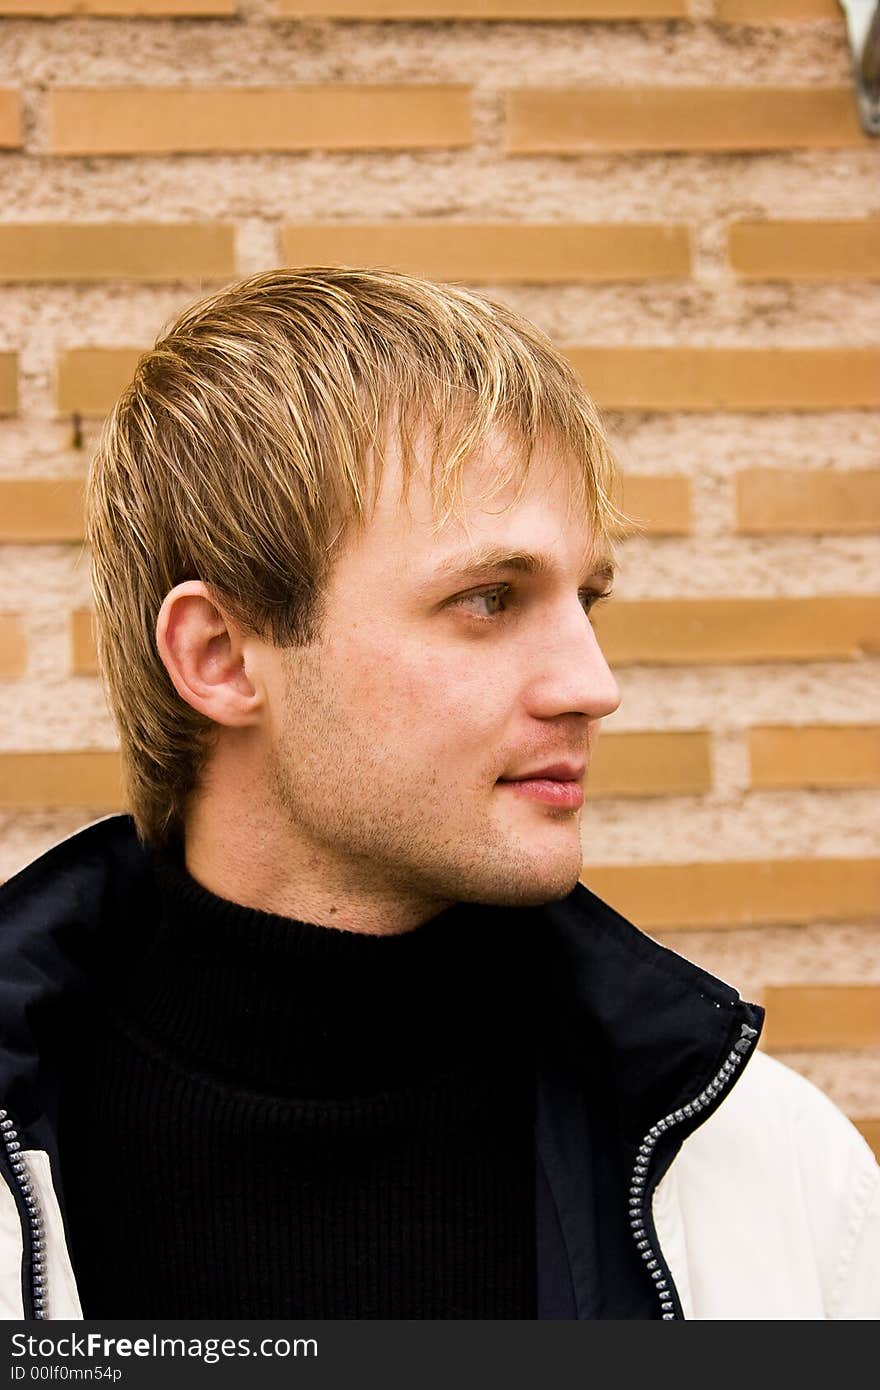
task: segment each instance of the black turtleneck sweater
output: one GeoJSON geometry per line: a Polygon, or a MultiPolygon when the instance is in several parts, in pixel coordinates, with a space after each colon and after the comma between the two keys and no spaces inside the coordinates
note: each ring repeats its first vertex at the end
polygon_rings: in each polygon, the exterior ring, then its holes
{"type": "Polygon", "coordinates": [[[274,916],[233,904],[207,891],[188,874],[178,854],[156,859],[162,909],[155,934],[135,965],[94,1001],[91,1029],[72,1062],[60,1128],[61,1177],[74,1266],[86,1318],[534,1318],[535,1311],[533,996],[538,942],[525,914],[459,904],[406,933],[380,937],[274,916]]]}

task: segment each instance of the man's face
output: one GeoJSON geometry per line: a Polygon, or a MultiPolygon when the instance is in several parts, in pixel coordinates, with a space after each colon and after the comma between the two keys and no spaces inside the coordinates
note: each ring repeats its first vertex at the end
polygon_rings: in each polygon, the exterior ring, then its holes
{"type": "Polygon", "coordinates": [[[390,450],[375,511],[363,533],[353,532],[330,573],[320,639],[312,646],[272,653],[268,765],[273,817],[297,858],[340,890],[400,901],[423,917],[459,900],[533,905],[564,897],[576,885],[582,864],[580,790],[601,720],[621,702],[618,687],[601,653],[587,613],[594,593],[609,587],[584,525],[568,505],[569,479],[557,450],[536,451],[520,501],[510,506],[516,486],[490,501],[481,500],[493,467],[490,449],[467,465],[464,486],[466,528],[456,519],[435,537],[429,490],[421,475],[412,480],[407,504],[400,503],[400,468],[390,450]],[[469,565],[467,556],[489,547],[501,554],[543,556],[547,572],[528,574],[510,563],[469,565]],[[568,765],[549,782],[512,782],[556,764],[568,765]]]}

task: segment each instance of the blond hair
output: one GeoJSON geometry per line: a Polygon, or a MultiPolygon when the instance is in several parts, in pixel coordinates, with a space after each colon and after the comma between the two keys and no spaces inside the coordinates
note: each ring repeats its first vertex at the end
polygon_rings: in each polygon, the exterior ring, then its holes
{"type": "Polygon", "coordinates": [[[282,648],[307,643],[318,637],[322,588],[337,546],[352,525],[364,525],[381,480],[382,448],[394,433],[402,448],[404,492],[415,470],[414,431],[425,430],[430,440],[430,488],[441,526],[459,507],[464,464],[494,427],[509,431],[521,447],[499,460],[498,490],[526,470],[537,439],[552,435],[575,457],[574,499],[590,529],[608,550],[625,519],[610,500],[614,464],[599,417],[570,364],[539,330],[508,308],[466,291],[385,270],[319,267],[262,274],[233,285],[187,309],[137,364],[135,375],[106,422],[87,485],[87,533],[91,554],[99,663],[120,737],[127,799],[142,841],[158,845],[182,832],[188,803],[213,745],[218,726],[178,697],[154,640],[157,616],[168,590],[188,579],[201,579],[236,623],[282,648]]]}

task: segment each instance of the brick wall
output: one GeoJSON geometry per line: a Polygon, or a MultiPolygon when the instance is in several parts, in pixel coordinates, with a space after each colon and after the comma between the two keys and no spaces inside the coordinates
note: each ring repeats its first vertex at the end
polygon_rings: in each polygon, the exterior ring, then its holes
{"type": "Polygon", "coordinates": [[[856,122],[842,12],[834,0],[239,0],[0,0],[0,453],[0,878],[85,821],[121,804],[114,734],[95,675],[80,487],[98,425],[141,350],[181,307],[215,284],[275,265],[340,260],[392,264],[486,289],[530,315],[562,344],[607,414],[622,462],[624,505],[643,522],[643,535],[624,541],[617,601],[597,620],[624,695],[601,740],[584,825],[587,882],[653,934],[769,1005],[766,1046],[816,1080],[880,1142],[880,726],[877,709],[880,349],[876,281],[880,276],[880,149],[856,122]]]}

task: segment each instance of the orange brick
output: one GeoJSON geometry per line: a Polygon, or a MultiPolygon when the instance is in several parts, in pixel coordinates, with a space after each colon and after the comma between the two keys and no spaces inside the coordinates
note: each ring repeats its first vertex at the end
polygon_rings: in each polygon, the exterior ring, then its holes
{"type": "Polygon", "coordinates": [[[90,281],[122,278],[150,282],[184,279],[224,279],[234,275],[233,227],[216,224],[130,223],[65,224],[61,223],[23,224],[9,223],[0,225],[0,280],[8,282],[47,281],[90,281]]]}
{"type": "Polygon", "coordinates": [[[20,95],[18,91],[9,89],[0,89],[0,148],[15,148],[20,146],[22,142],[21,113],[20,95]]]}
{"type": "Polygon", "coordinates": [[[0,479],[0,542],[70,542],[82,540],[84,533],[83,504],[83,482],[78,479],[0,479]]]}
{"type": "Polygon", "coordinates": [[[793,20],[836,20],[843,24],[843,17],[838,0],[716,0],[716,18],[723,23],[741,23],[761,25],[793,20]]]}
{"type": "Polygon", "coordinates": [[[686,18],[688,13],[687,0],[549,0],[543,7],[539,0],[279,0],[278,17],[323,17],[343,19],[470,19],[477,20],[510,19],[546,21],[588,19],[613,20],[662,19],[686,18]]]}
{"type": "Polygon", "coordinates": [[[604,651],[611,665],[695,665],[781,661],[847,660],[880,652],[880,597],[834,597],[820,598],[728,598],[637,600],[615,600],[605,609],[599,609],[594,623],[604,651]]]}
{"type": "Polygon", "coordinates": [[[470,88],[459,85],[302,85],[285,88],[247,87],[209,88],[131,88],[57,89],[49,93],[50,152],[62,155],[237,151],[352,150],[462,147],[471,144],[470,88]]]}
{"type": "Polygon", "coordinates": [[[128,348],[110,349],[75,349],[61,355],[58,366],[57,396],[58,408],[61,413],[77,412],[87,416],[102,416],[107,413],[123,390],[131,382],[142,348],[128,348]]]}
{"type": "Polygon", "coordinates": [[[880,985],[825,985],[793,986],[769,986],[765,989],[763,1002],[767,1013],[761,1042],[769,1050],[855,1049],[880,1047],[880,985]]]}
{"type": "Polygon", "coordinates": [[[880,528],[880,468],[848,471],[755,469],[742,471],[736,476],[737,528],[742,534],[807,534],[872,532],[880,528]]]}
{"type": "Polygon", "coordinates": [[[23,674],[26,662],[26,649],[24,633],[20,618],[16,615],[0,613],[0,678],[5,679],[16,678],[23,674]]]}
{"type": "Polygon", "coordinates": [[[876,1157],[880,1162],[880,1118],[864,1118],[854,1118],[853,1122],[874,1152],[876,1157]]]}
{"type": "Polygon", "coordinates": [[[852,921],[872,919],[880,909],[880,859],[847,858],[709,862],[586,867],[580,878],[594,892],[643,929],[661,931],[692,928],[722,928],[782,924],[802,925],[819,921],[852,921]]]}
{"type": "Polygon", "coordinates": [[[507,153],[514,154],[608,151],[731,151],[840,148],[869,145],[870,139],[860,128],[852,88],[690,87],[618,87],[610,88],[523,88],[507,93],[507,153]]]}
{"type": "Polygon", "coordinates": [[[0,352],[0,415],[10,415],[17,412],[17,355],[9,352],[0,352]]]}
{"type": "Polygon", "coordinates": [[[691,348],[593,347],[569,346],[565,351],[600,407],[620,410],[755,411],[856,409],[880,406],[880,348],[691,348]]]}
{"type": "Polygon", "coordinates": [[[620,483],[615,493],[615,502],[631,517],[639,532],[652,535],[688,535],[692,528],[691,479],[683,475],[620,475],[620,483]]]}
{"type": "Polygon", "coordinates": [[[92,15],[109,17],[218,16],[229,16],[237,13],[237,0],[0,0],[0,15],[46,17],[73,15],[92,15]]]}
{"type": "Polygon", "coordinates": [[[283,255],[287,264],[309,265],[330,263],[386,265],[435,278],[490,283],[552,283],[575,281],[652,280],[688,276],[691,263],[689,231],[686,227],[669,225],[608,224],[479,224],[428,221],[369,224],[295,224],[282,230],[283,255]]]}
{"type": "Polygon", "coordinates": [[[866,787],[880,785],[880,726],[840,726],[791,727],[759,726],[748,730],[748,741],[751,769],[751,786],[757,788],[812,787],[866,787]]]}
{"type": "Polygon", "coordinates": [[[79,610],[71,614],[70,622],[72,669],[74,675],[98,675],[97,653],[91,611],[79,610]]]}
{"type": "Polygon", "coordinates": [[[78,805],[105,808],[112,810],[122,809],[124,800],[119,754],[114,752],[77,751],[69,752],[0,753],[0,808],[30,808],[78,805]]]}
{"type": "Polygon", "coordinates": [[[880,278],[880,218],[843,221],[786,221],[733,223],[728,230],[728,254],[732,266],[740,277],[747,280],[823,280],[880,278]]]}
{"type": "Polygon", "coordinates": [[[598,740],[589,775],[587,792],[588,798],[699,795],[709,790],[711,785],[710,737],[705,731],[659,733],[645,732],[605,734],[598,740]]]}
{"type": "MultiPolygon", "coordinates": [[[[880,349],[773,349],[591,348],[571,346],[564,349],[596,402],[607,410],[807,410],[880,407],[880,349]]],[[[131,377],[142,348],[74,349],[62,355],[59,372],[59,410],[104,415],[131,377]]]]}
{"type": "MultiPolygon", "coordinates": [[[[74,479],[0,479],[0,541],[31,542],[81,541],[84,535],[82,481],[74,479]]],[[[678,535],[690,532],[690,479],[681,475],[661,476],[627,476],[616,496],[645,533],[653,535],[678,535]]],[[[64,389],[76,393],[80,388],[71,384],[64,389]]],[[[122,390],[128,379],[120,377],[122,383],[115,394],[122,390]]]]}

